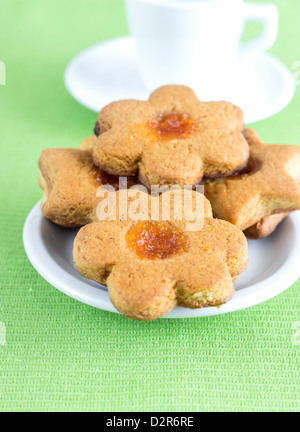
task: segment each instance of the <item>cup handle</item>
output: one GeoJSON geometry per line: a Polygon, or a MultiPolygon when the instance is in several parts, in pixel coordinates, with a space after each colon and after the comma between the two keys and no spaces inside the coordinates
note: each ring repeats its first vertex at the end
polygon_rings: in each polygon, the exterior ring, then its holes
{"type": "Polygon", "coordinates": [[[278,21],[279,15],[277,6],[273,4],[265,4],[245,3],[243,7],[243,14],[245,21],[249,20],[252,21],[261,21],[264,27],[261,35],[256,38],[256,39],[241,46],[239,56],[239,60],[244,59],[248,57],[268,50],[275,44],[277,36],[278,30],[278,21]]]}

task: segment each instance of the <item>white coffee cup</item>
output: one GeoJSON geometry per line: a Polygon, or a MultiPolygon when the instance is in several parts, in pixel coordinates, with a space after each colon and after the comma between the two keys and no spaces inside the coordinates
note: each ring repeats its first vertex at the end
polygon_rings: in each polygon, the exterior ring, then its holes
{"type": "Polygon", "coordinates": [[[215,80],[222,74],[230,73],[236,62],[265,51],[272,47],[276,40],[278,28],[278,8],[272,4],[245,3],[241,0],[126,0],[128,21],[131,32],[135,40],[139,66],[142,78],[147,90],[151,91],[164,84],[185,84],[199,90],[208,81],[215,80]],[[240,44],[246,20],[259,21],[263,24],[263,31],[256,39],[245,44],[240,44]]]}

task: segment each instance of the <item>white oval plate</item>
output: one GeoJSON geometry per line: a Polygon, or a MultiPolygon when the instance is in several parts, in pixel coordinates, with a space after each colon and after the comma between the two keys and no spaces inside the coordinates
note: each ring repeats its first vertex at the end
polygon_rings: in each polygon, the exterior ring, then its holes
{"type": "MultiPolygon", "coordinates": [[[[131,37],[124,37],[105,42],[89,48],[76,56],[67,67],[65,74],[65,85],[70,94],[81,104],[97,112],[111,102],[122,99],[135,99],[146,100],[150,93],[144,89],[140,76],[137,63],[134,41],[131,37]]],[[[262,54],[246,61],[236,64],[225,84],[222,78],[222,71],[219,82],[214,81],[205,83],[205,88],[198,92],[194,89],[202,101],[226,100],[235,104],[245,111],[245,123],[252,123],[272,116],[287,106],[293,97],[295,89],[295,81],[292,74],[286,66],[271,54],[262,54]]]]}
{"type": "MultiPolygon", "coordinates": [[[[300,213],[296,212],[283,222],[276,232],[266,239],[258,241],[249,241],[249,265],[247,271],[235,282],[236,294],[230,302],[220,308],[206,308],[199,310],[191,310],[178,307],[165,317],[170,318],[187,318],[211,316],[237,311],[259,304],[276,296],[291,286],[300,276],[299,258],[300,252],[300,213]]],[[[80,276],[73,266],[72,249],[75,236],[77,231],[62,228],[46,220],[42,215],[39,201],[29,214],[24,227],[23,237],[25,249],[28,257],[34,267],[46,281],[65,294],[81,302],[97,308],[112,312],[117,312],[110,301],[107,288],[80,276]]]]}

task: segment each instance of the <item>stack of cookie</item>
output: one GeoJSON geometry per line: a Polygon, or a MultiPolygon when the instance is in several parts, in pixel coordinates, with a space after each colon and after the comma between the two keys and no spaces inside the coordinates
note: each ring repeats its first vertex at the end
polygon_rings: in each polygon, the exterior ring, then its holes
{"type": "Polygon", "coordinates": [[[86,139],[78,149],[45,149],[41,155],[39,181],[44,193],[42,204],[43,215],[58,225],[70,228],[82,227],[76,237],[74,245],[74,263],[80,274],[107,286],[112,303],[123,314],[133,319],[150,320],[163,316],[177,306],[196,308],[221,305],[230,300],[234,293],[233,282],[247,267],[247,244],[245,236],[255,239],[267,237],[289,213],[300,208],[300,148],[293,146],[264,144],[254,130],[244,130],[243,112],[228,102],[200,102],[191,89],[181,86],[166,86],[154,92],[146,102],[132,100],[112,103],[99,113],[94,136],[86,139]],[[148,209],[152,205],[150,192],[154,185],[165,193],[156,196],[159,217],[153,218],[151,214],[135,209],[133,218],[128,218],[128,209],[133,202],[131,194],[126,195],[126,215],[118,213],[117,218],[100,219],[97,210],[103,197],[99,192],[99,187],[107,185],[117,191],[114,199],[119,203],[124,197],[124,187],[120,187],[120,177],[127,178],[126,187],[139,190],[148,209]],[[186,228],[191,223],[182,210],[189,199],[202,229],[195,230],[186,228]],[[174,194],[165,190],[174,186],[188,193],[179,205],[175,203],[174,194]],[[166,194],[170,194],[171,210],[169,220],[162,217],[162,207],[166,194]],[[201,184],[204,188],[204,196],[194,189],[201,184]],[[200,198],[202,205],[197,207],[200,198]]]}

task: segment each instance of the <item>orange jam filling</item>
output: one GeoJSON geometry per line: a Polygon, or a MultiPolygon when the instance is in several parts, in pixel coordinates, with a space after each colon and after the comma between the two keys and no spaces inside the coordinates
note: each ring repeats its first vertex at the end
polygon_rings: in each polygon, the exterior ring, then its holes
{"type": "Polygon", "coordinates": [[[189,137],[195,134],[199,131],[199,124],[193,119],[189,113],[185,113],[173,111],[169,112],[163,112],[158,114],[147,123],[148,130],[149,129],[156,134],[155,135],[161,139],[184,139],[189,137]]]}
{"type": "MultiPolygon", "coordinates": [[[[91,171],[91,176],[95,183],[100,186],[103,185],[108,185],[112,186],[116,189],[114,190],[119,190],[120,178],[119,176],[111,175],[98,168],[94,167],[91,171]]],[[[127,188],[129,188],[137,184],[140,184],[137,177],[129,176],[131,177],[127,177],[127,188]]]]}
{"type": "Polygon", "coordinates": [[[140,258],[153,260],[156,259],[166,259],[176,255],[181,255],[189,251],[189,240],[183,232],[170,224],[165,222],[145,221],[146,222],[141,222],[129,229],[126,235],[126,241],[128,248],[140,258]]]}

